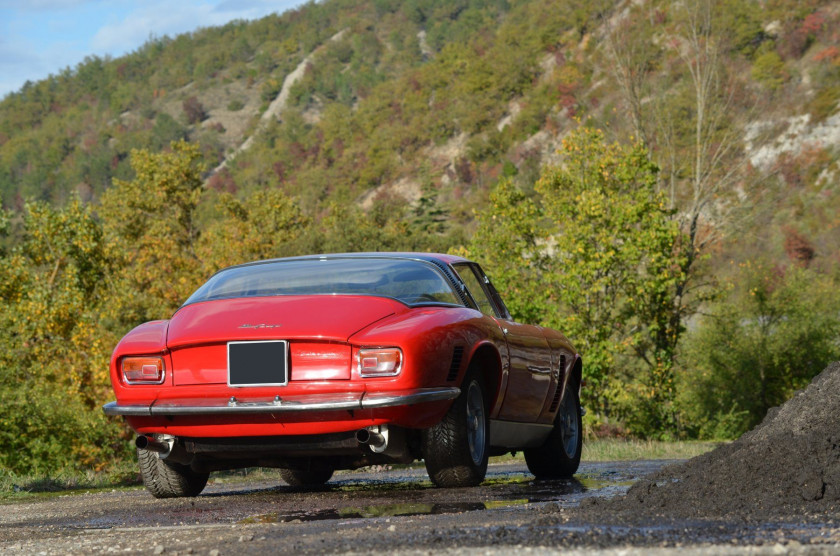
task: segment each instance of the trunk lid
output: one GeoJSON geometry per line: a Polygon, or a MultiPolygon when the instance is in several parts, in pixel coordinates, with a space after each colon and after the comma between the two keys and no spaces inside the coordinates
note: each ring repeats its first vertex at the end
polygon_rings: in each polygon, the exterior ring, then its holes
{"type": "MultiPolygon", "coordinates": [[[[239,298],[196,303],[182,308],[171,318],[167,343],[171,353],[173,381],[176,386],[207,384],[225,384],[228,380],[228,341],[286,340],[288,344],[288,385],[309,381],[339,381],[350,379],[352,350],[347,341],[352,334],[406,307],[391,299],[370,296],[324,295],[319,296],[280,296],[239,298]]],[[[335,389],[346,388],[337,383],[335,389]]]]}
{"type": "Polygon", "coordinates": [[[370,296],[348,295],[317,295],[313,296],[281,296],[238,298],[201,302],[183,307],[177,311],[170,321],[167,339],[167,348],[174,349],[191,345],[212,344],[240,340],[278,339],[293,340],[307,339],[323,341],[346,342],[350,336],[375,322],[407,308],[393,299],[370,296]]]}

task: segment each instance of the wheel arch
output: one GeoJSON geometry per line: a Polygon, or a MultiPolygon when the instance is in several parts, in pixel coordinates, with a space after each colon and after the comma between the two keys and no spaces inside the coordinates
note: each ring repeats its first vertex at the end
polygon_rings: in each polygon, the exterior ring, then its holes
{"type": "MultiPolygon", "coordinates": [[[[483,379],[485,386],[485,401],[488,413],[492,413],[494,404],[498,398],[500,388],[502,379],[502,364],[501,357],[496,347],[488,343],[482,343],[476,347],[471,356],[465,372],[464,377],[468,376],[470,369],[478,369],[483,379]]],[[[462,378],[462,387],[464,386],[462,378]]]]}

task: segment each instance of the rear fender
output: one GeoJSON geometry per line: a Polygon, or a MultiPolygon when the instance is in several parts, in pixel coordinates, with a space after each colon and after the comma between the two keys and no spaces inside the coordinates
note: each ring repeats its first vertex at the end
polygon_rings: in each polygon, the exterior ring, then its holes
{"type": "Polygon", "coordinates": [[[134,328],[122,338],[113,351],[111,358],[112,379],[117,378],[115,374],[119,358],[125,355],[162,355],[167,352],[166,339],[169,322],[168,320],[159,320],[144,323],[134,328]]]}

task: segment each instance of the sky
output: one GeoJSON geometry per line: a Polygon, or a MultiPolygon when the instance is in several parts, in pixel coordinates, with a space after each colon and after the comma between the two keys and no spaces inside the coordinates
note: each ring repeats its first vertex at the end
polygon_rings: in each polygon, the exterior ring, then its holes
{"type": "Polygon", "coordinates": [[[272,13],[280,13],[304,3],[303,0],[55,0],[0,0],[0,98],[20,89],[27,80],[38,81],[69,67],[73,68],[88,55],[117,57],[137,49],[151,37],[173,36],[202,27],[222,25],[234,19],[256,19],[272,13]]]}

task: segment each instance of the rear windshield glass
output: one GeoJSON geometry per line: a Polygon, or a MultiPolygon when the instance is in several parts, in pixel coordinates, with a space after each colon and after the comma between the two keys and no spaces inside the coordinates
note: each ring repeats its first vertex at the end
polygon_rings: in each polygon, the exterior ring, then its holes
{"type": "Polygon", "coordinates": [[[461,304],[446,278],[430,263],[412,260],[365,258],[315,259],[275,261],[226,269],[213,276],[191,296],[184,305],[201,301],[225,298],[259,296],[296,295],[357,294],[391,297],[410,305],[428,303],[461,304]]]}

